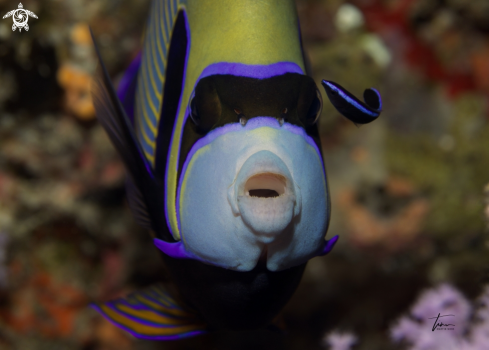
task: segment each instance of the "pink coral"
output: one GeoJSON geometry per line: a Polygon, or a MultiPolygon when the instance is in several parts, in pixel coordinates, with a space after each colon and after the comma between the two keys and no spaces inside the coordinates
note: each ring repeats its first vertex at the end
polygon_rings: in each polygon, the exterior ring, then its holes
{"type": "Polygon", "coordinates": [[[334,331],[325,336],[323,339],[323,344],[329,346],[330,346],[330,350],[350,350],[353,345],[357,342],[357,338],[351,333],[341,333],[334,331]]]}
{"type": "Polygon", "coordinates": [[[450,285],[444,284],[436,288],[426,291],[421,295],[408,314],[400,318],[390,330],[391,338],[396,342],[403,341],[409,345],[408,350],[482,350],[489,349],[489,285],[479,299],[479,306],[475,314],[475,320],[471,323],[471,317],[475,308],[469,302],[457,289],[450,285]],[[452,326],[435,326],[440,323],[454,325],[452,326]],[[437,320],[436,315],[441,315],[437,320]]]}

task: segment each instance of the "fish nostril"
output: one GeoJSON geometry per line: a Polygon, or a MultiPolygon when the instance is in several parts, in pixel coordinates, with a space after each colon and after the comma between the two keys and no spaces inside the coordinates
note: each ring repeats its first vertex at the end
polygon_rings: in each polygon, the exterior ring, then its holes
{"type": "Polygon", "coordinates": [[[269,173],[264,173],[253,176],[247,180],[244,191],[246,195],[253,197],[264,198],[272,198],[277,197],[285,193],[286,183],[286,179],[282,176],[277,174],[269,173]]]}

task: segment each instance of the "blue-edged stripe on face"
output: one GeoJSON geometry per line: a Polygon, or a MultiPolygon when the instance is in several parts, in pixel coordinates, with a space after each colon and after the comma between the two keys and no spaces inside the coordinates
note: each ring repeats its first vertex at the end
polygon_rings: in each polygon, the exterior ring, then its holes
{"type": "MultiPolygon", "coordinates": [[[[167,160],[165,174],[165,196],[168,196],[169,192],[169,181],[168,177],[171,170],[170,164],[170,160],[172,156],[172,149],[171,145],[173,144],[178,124],[177,120],[179,115],[182,108],[182,100],[184,95],[185,87],[185,83],[187,78],[188,66],[189,55],[191,46],[191,35],[190,28],[186,11],[182,8],[181,12],[184,18],[185,26],[186,27],[187,41],[186,55],[183,73],[182,81],[182,85],[177,111],[175,115],[175,121],[173,126],[172,135],[169,144],[167,155],[167,160]]],[[[177,237],[173,231],[172,233],[172,228],[169,216],[168,206],[169,205],[165,204],[165,217],[168,228],[173,237],[177,237]]],[[[185,117],[184,123],[181,125],[185,125],[185,122],[188,115],[188,105],[186,108],[185,117]]],[[[180,152],[180,146],[178,146],[177,157],[177,165],[180,152]]],[[[181,144],[181,138],[178,143],[181,144]]],[[[173,117],[172,115],[167,117],[173,117]]]]}
{"type": "MultiPolygon", "coordinates": [[[[288,73],[293,73],[304,74],[301,68],[296,63],[290,62],[280,62],[268,65],[248,65],[240,63],[220,62],[208,66],[203,71],[195,83],[194,90],[200,80],[206,77],[214,75],[231,75],[259,79],[264,79],[288,73]]],[[[190,114],[191,113],[188,104],[182,126],[182,130],[190,114]]]]}
{"type": "Polygon", "coordinates": [[[296,63],[290,62],[280,62],[268,65],[248,65],[240,63],[222,62],[210,65],[204,69],[195,85],[197,84],[199,80],[212,75],[230,75],[253,78],[260,79],[264,79],[288,73],[293,73],[304,74],[301,68],[296,63]]]}
{"type": "Polygon", "coordinates": [[[326,176],[325,168],[321,153],[316,143],[306,132],[303,128],[287,123],[283,123],[282,127],[276,118],[264,117],[256,117],[249,120],[248,122],[244,127],[239,123],[228,124],[222,127],[213,130],[194,144],[187,156],[182,169],[178,183],[176,204],[177,210],[177,219],[180,232],[181,232],[180,211],[180,198],[183,180],[185,176],[188,166],[193,156],[203,147],[213,142],[217,138],[231,132],[244,131],[248,131],[263,127],[267,127],[290,132],[296,135],[302,136],[307,143],[308,144],[313,147],[320,160],[323,171],[323,175],[326,176]]]}

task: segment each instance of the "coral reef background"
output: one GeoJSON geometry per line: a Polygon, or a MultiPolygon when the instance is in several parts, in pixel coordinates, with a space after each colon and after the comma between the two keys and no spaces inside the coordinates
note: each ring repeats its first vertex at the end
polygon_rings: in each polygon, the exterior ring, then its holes
{"type": "MultiPolygon", "coordinates": [[[[481,294],[489,280],[489,241],[487,230],[489,215],[489,94],[489,1],[481,0],[296,0],[304,44],[310,62],[311,72],[319,86],[321,78],[336,81],[360,97],[366,87],[375,87],[382,93],[385,110],[377,122],[358,128],[337,113],[323,94],[324,106],[319,126],[332,196],[332,222],[327,236],[340,235],[340,241],[331,255],[310,260],[299,289],[283,312],[286,335],[266,331],[246,332],[216,332],[203,337],[176,342],[160,343],[135,340],[109,324],[88,307],[89,301],[109,299],[165,279],[164,268],[148,234],[134,223],[125,201],[123,166],[100,125],[96,121],[90,95],[90,79],[97,66],[87,26],[93,28],[110,73],[116,83],[139,49],[149,6],[149,0],[26,0],[23,5],[39,17],[29,20],[29,32],[11,32],[11,19],[0,20],[0,349],[148,350],[163,349],[325,349],[328,345],[321,339],[334,330],[355,333],[331,341],[352,343],[355,350],[403,348],[391,340],[391,327],[407,312],[423,290],[448,282],[461,292],[453,291],[464,306],[481,294]]],[[[17,1],[0,0],[0,15],[18,7],[17,1]]],[[[434,301],[418,317],[441,312],[434,301]]],[[[475,309],[467,306],[460,311],[466,324],[475,309]]],[[[437,335],[444,342],[458,335],[440,331],[437,335]]]]}

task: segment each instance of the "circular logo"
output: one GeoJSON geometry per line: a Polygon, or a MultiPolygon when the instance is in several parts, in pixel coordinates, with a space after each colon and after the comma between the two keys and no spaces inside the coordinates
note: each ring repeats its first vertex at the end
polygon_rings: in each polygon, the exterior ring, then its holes
{"type": "Polygon", "coordinates": [[[28,15],[25,9],[18,9],[14,11],[13,18],[14,24],[18,27],[23,27],[27,24],[28,20],[28,15]]]}

